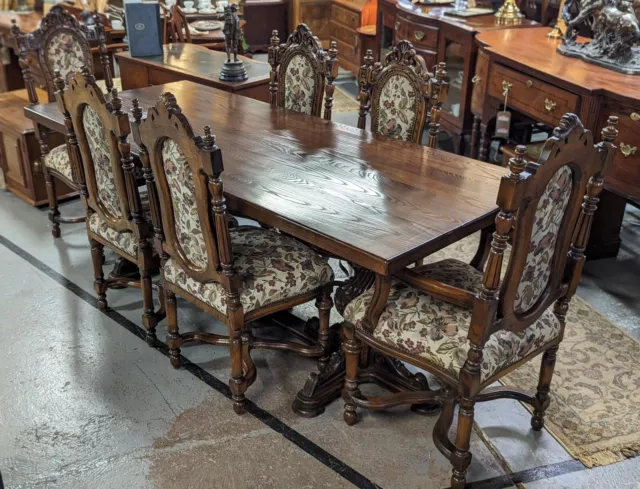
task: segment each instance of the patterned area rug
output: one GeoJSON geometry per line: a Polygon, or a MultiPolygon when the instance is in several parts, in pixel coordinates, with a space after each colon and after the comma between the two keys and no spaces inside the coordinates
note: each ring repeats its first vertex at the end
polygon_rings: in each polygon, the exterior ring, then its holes
{"type": "MultiPolygon", "coordinates": [[[[609,321],[578,296],[573,297],[567,317],[565,336],[559,350],[551,388],[552,400],[547,412],[545,426],[570,454],[588,467],[612,464],[640,453],[640,364],[640,343],[609,321]]],[[[514,371],[501,381],[506,385],[515,386],[534,391],[537,384],[540,361],[535,360],[514,371]]],[[[477,248],[478,234],[452,245],[429,257],[428,262],[452,257],[469,263],[477,248]]]]}
{"type": "Polygon", "coordinates": [[[359,103],[356,99],[336,85],[334,93],[334,98],[332,112],[335,113],[351,112],[359,110],[359,103]]]}

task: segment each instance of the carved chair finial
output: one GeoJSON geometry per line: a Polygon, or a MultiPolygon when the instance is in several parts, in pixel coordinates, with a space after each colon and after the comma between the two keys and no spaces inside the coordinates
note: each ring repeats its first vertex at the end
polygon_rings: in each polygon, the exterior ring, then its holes
{"type": "Polygon", "coordinates": [[[114,111],[119,112],[121,112],[122,106],[122,100],[119,96],[118,92],[116,88],[112,88],[111,93],[111,105],[114,111]]]}
{"type": "Polygon", "coordinates": [[[601,134],[601,138],[603,143],[612,147],[618,135],[618,131],[615,126],[617,126],[619,120],[617,116],[609,116],[607,122],[607,126],[602,129],[601,134]]]}
{"type": "Polygon", "coordinates": [[[526,146],[522,145],[518,145],[515,149],[515,156],[510,158],[508,163],[510,171],[511,171],[510,178],[515,181],[520,180],[521,176],[520,175],[524,170],[526,166],[526,161],[524,157],[526,152],[526,146]]]}
{"type": "Polygon", "coordinates": [[[212,149],[215,144],[215,136],[212,135],[211,130],[211,126],[206,124],[203,128],[204,134],[203,141],[207,149],[212,149]]]}
{"type": "Polygon", "coordinates": [[[140,123],[142,118],[142,108],[141,110],[139,99],[135,98],[132,101],[132,107],[133,105],[132,112],[133,116],[136,123],[140,123]]]}
{"type": "Polygon", "coordinates": [[[81,72],[84,77],[86,82],[90,82],[93,75],[91,72],[91,71],[87,65],[85,64],[83,64],[81,68],[81,72]]]}
{"type": "Polygon", "coordinates": [[[164,92],[160,97],[160,99],[165,106],[168,112],[179,114],[181,110],[177,103],[175,96],[170,92],[164,92]]]}
{"type": "Polygon", "coordinates": [[[277,47],[280,43],[280,40],[278,36],[278,30],[273,30],[272,32],[272,36],[270,40],[271,46],[277,47]]]}
{"type": "Polygon", "coordinates": [[[369,49],[367,49],[363,60],[364,60],[364,64],[368,66],[372,65],[374,62],[373,50],[369,49]]]}
{"type": "Polygon", "coordinates": [[[333,40],[330,42],[330,46],[328,50],[328,54],[331,59],[335,59],[336,58],[338,53],[337,46],[337,42],[333,40]]]}

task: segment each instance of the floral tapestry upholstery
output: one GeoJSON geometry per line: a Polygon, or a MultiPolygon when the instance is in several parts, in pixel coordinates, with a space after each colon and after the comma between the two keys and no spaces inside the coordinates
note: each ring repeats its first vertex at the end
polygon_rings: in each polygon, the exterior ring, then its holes
{"type": "MultiPolygon", "coordinates": [[[[245,226],[231,229],[230,234],[233,252],[234,266],[241,279],[240,299],[245,313],[267,305],[308,293],[332,281],[334,272],[327,262],[308,247],[292,238],[275,232],[255,227],[245,226]]],[[[227,305],[226,296],[223,286],[216,282],[202,283],[191,278],[170,258],[163,267],[164,276],[167,281],[179,287],[201,301],[225,314],[227,305]]]]}
{"type": "MultiPolygon", "coordinates": [[[[435,298],[426,293],[394,278],[387,304],[373,333],[375,338],[448,371],[457,378],[466,360],[469,347],[468,335],[472,311],[435,298]]],[[[519,334],[502,330],[491,336],[485,345],[481,376],[483,381],[518,361],[528,354],[540,348],[558,336],[561,326],[554,314],[548,309],[533,325],[519,334]]],[[[443,282],[474,292],[481,286],[482,274],[471,266],[453,259],[416,267],[417,272],[443,282]]],[[[345,310],[344,318],[357,327],[362,327],[362,321],[373,293],[372,288],[351,302],[345,310]]]]}
{"type": "MultiPolygon", "coordinates": [[[[138,239],[129,231],[120,232],[114,229],[96,213],[93,213],[87,221],[90,230],[118,248],[133,257],[137,257],[138,245],[138,239]]],[[[148,193],[140,191],[140,196],[143,212],[143,217],[151,227],[152,221],[148,193]]],[[[152,251],[156,254],[155,247],[152,251]]]]}
{"type": "Polygon", "coordinates": [[[111,138],[111,134],[106,131],[103,124],[95,110],[86,104],[83,114],[83,124],[93,164],[98,192],[97,200],[103,205],[111,216],[117,218],[122,217],[122,213],[113,170],[109,145],[111,138]]]}
{"type": "Polygon", "coordinates": [[[291,59],[287,65],[284,80],[284,96],[285,100],[284,107],[299,112],[306,114],[312,114],[314,105],[315,85],[315,74],[310,61],[307,57],[301,54],[296,54],[291,59]]]}
{"type": "Polygon", "coordinates": [[[73,178],[71,164],[66,144],[63,144],[52,149],[49,153],[44,156],[43,160],[44,164],[47,168],[55,170],[70,181],[74,182],[73,178]]]}
{"type": "Polygon", "coordinates": [[[514,310],[519,313],[528,311],[537,301],[545,290],[550,277],[552,263],[558,234],[570,197],[572,186],[572,173],[570,168],[566,165],[559,169],[549,182],[537,205],[529,250],[514,302],[514,310]]]}
{"type": "Polygon", "coordinates": [[[377,126],[374,131],[382,135],[396,139],[412,141],[417,121],[418,99],[421,95],[416,93],[410,81],[405,75],[395,74],[384,80],[376,88],[380,93],[377,106],[378,113],[377,126]]]}
{"type": "Polygon", "coordinates": [[[199,268],[206,268],[208,261],[201,223],[197,211],[193,172],[184,154],[176,142],[167,138],[162,145],[162,155],[164,168],[171,197],[177,239],[187,259],[199,268]]]}
{"type": "Polygon", "coordinates": [[[80,72],[84,64],[91,66],[91,59],[86,60],[82,49],[81,41],[75,36],[67,31],[61,31],[53,36],[49,39],[46,50],[46,60],[52,75],[56,69],[60,71],[61,75],[65,80],[77,72],[80,72]]]}

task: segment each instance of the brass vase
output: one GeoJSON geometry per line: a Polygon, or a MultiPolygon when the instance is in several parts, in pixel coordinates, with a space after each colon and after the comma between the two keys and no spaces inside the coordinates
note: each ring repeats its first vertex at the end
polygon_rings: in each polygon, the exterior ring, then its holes
{"type": "Polygon", "coordinates": [[[505,0],[503,4],[500,8],[495,14],[496,22],[499,24],[519,24],[524,16],[520,11],[515,1],[516,0],[505,0]]]}
{"type": "Polygon", "coordinates": [[[548,38],[557,39],[563,38],[566,32],[567,28],[562,12],[565,4],[565,0],[561,0],[559,7],[559,10],[557,19],[556,24],[553,28],[547,35],[548,38]]]}

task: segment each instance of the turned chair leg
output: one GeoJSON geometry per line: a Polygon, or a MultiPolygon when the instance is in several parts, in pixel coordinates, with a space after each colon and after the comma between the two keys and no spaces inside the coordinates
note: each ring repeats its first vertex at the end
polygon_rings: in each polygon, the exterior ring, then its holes
{"type": "Polygon", "coordinates": [[[45,180],[46,189],[49,206],[48,217],[52,225],[52,234],[54,238],[60,238],[60,225],[59,220],[60,214],[57,201],[54,177],[49,172],[43,163],[43,172],[45,180]]]}
{"type": "Polygon", "coordinates": [[[98,296],[98,306],[102,311],[108,307],[106,296],[106,292],[107,288],[103,273],[104,253],[104,249],[103,245],[94,239],[90,239],[92,261],[94,272],[94,289],[98,296]]]}
{"type": "Polygon", "coordinates": [[[175,294],[167,288],[165,288],[165,305],[168,331],[166,340],[169,350],[170,364],[177,369],[181,367],[180,352],[180,348],[182,341],[179,331],[177,317],[177,306],[175,294]]]}
{"type": "Polygon", "coordinates": [[[323,350],[322,356],[318,360],[317,366],[319,371],[321,372],[325,370],[328,364],[329,358],[329,346],[330,312],[333,306],[333,302],[331,297],[332,285],[328,285],[323,290],[323,294],[316,299],[316,306],[318,310],[319,320],[318,342],[323,350]]]}
{"type": "Polygon", "coordinates": [[[544,352],[542,359],[538,387],[537,385],[536,402],[534,408],[534,412],[531,419],[531,425],[534,431],[540,431],[544,426],[544,416],[550,402],[549,392],[556,361],[556,355],[559,347],[557,345],[549,348],[544,352]]]}
{"type": "Polygon", "coordinates": [[[231,367],[231,376],[229,384],[232,395],[233,405],[234,412],[239,415],[246,413],[246,400],[244,394],[248,386],[243,371],[243,344],[242,340],[243,328],[244,324],[233,324],[230,329],[230,345],[231,367]]]}
{"type": "Polygon", "coordinates": [[[150,272],[145,269],[140,271],[140,280],[143,299],[143,307],[142,324],[146,331],[146,341],[149,346],[155,347],[157,340],[156,331],[157,321],[157,317],[154,310],[153,293],[152,281],[150,272]]]}
{"type": "Polygon", "coordinates": [[[357,392],[358,388],[358,371],[360,356],[362,349],[362,344],[359,340],[355,338],[355,333],[353,327],[344,325],[344,337],[343,348],[345,355],[346,367],[344,388],[343,393],[343,397],[345,401],[344,412],[344,419],[347,425],[351,426],[355,424],[357,420],[357,407],[352,401],[351,396],[357,392]]]}
{"type": "Polygon", "coordinates": [[[466,482],[466,473],[472,457],[470,451],[470,441],[473,424],[475,399],[462,398],[460,402],[455,448],[451,456],[451,461],[453,468],[451,482],[451,489],[464,489],[466,482]]]}

